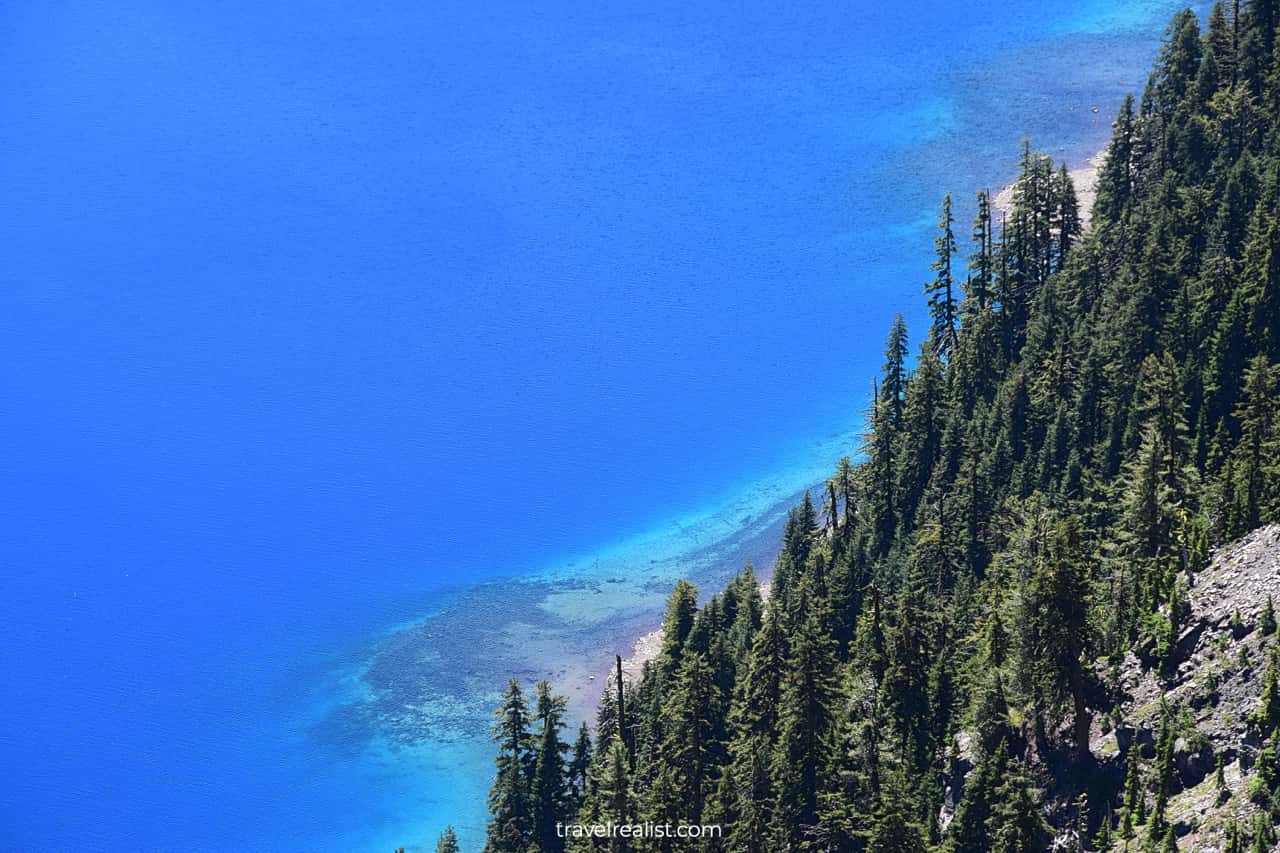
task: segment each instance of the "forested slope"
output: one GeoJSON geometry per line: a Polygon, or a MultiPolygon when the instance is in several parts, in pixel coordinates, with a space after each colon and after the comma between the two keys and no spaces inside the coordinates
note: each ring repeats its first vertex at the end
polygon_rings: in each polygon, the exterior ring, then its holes
{"type": "Polygon", "coordinates": [[[681,582],[669,599],[662,652],[622,694],[606,691],[594,731],[563,740],[563,703],[543,683],[529,702],[513,681],[498,712],[488,851],[632,850],[1037,852],[1056,839],[1062,849],[1270,851],[1278,812],[1280,703],[1274,611],[1264,592],[1278,580],[1264,571],[1253,594],[1222,623],[1203,616],[1224,601],[1204,579],[1230,580],[1227,545],[1278,516],[1280,500],[1280,103],[1279,0],[1256,0],[1240,7],[1217,5],[1203,27],[1189,11],[1176,15],[1145,92],[1120,106],[1087,234],[1066,171],[1025,145],[1011,212],[996,217],[983,193],[971,230],[953,222],[949,197],[940,213],[930,300],[932,324],[912,365],[902,321],[891,328],[859,461],[841,460],[817,506],[807,498],[790,517],[766,606],[750,569],[699,608],[693,588],[681,582]],[[564,839],[556,823],[722,824],[720,839],[564,839]]]}

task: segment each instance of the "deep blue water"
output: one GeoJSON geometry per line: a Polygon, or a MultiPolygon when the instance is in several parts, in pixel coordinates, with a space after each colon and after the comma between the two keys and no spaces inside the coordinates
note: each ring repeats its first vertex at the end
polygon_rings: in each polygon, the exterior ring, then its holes
{"type": "Polygon", "coordinates": [[[377,850],[425,843],[450,818],[474,844],[485,774],[481,743],[391,749],[366,725],[335,726],[327,709],[361,692],[361,656],[388,629],[434,611],[478,580],[523,575],[591,557],[648,530],[652,539],[767,482],[784,491],[812,483],[849,444],[893,312],[920,326],[935,207],[944,191],[956,191],[967,223],[971,190],[1007,181],[1023,133],[1074,165],[1101,146],[1122,93],[1138,90],[1173,2],[825,3],[818,4],[350,2],[185,4],[122,2],[0,4],[0,619],[0,846],[6,849],[377,850]]]}

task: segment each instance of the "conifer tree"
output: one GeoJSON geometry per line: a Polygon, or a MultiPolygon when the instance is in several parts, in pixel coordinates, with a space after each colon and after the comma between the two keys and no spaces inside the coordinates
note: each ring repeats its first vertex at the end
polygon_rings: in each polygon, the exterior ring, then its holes
{"type": "Polygon", "coordinates": [[[587,795],[592,755],[592,746],[589,727],[585,721],[580,726],[578,734],[571,751],[571,755],[567,768],[567,779],[569,787],[569,813],[575,813],[582,805],[587,795]]]}
{"type": "Polygon", "coordinates": [[[1270,815],[1264,812],[1257,812],[1254,819],[1254,853],[1273,853],[1273,846],[1276,842],[1276,838],[1271,821],[1270,815]]]}
{"type": "Polygon", "coordinates": [[[974,251],[969,257],[966,298],[967,310],[973,313],[985,311],[991,304],[994,296],[993,287],[994,271],[994,239],[992,224],[990,195],[985,189],[977,193],[977,207],[972,230],[972,240],[974,244],[974,251]]]}
{"type": "Polygon", "coordinates": [[[991,853],[1040,853],[1047,850],[1050,832],[1033,799],[1027,780],[1021,773],[1013,772],[1006,776],[996,795],[997,804],[989,820],[989,832],[992,840],[991,853]]]}
{"type": "Polygon", "coordinates": [[[919,853],[927,848],[919,827],[910,822],[908,814],[899,798],[884,798],[881,802],[871,834],[868,853],[919,853]]]}
{"type": "Polygon", "coordinates": [[[1254,717],[1254,722],[1259,729],[1266,731],[1280,725],[1280,651],[1274,646],[1268,656],[1268,663],[1263,680],[1260,705],[1254,717]]]}
{"type": "Polygon", "coordinates": [[[1002,743],[998,748],[983,755],[966,786],[950,832],[951,853],[985,853],[993,847],[992,828],[992,819],[1009,760],[1002,743]]]}
{"type": "Polygon", "coordinates": [[[1036,598],[1042,623],[1036,633],[1045,650],[1044,661],[1052,690],[1056,696],[1069,698],[1072,708],[1075,744],[1079,758],[1089,758],[1089,731],[1091,719],[1086,702],[1086,676],[1084,658],[1089,639],[1089,626],[1084,610],[1077,605],[1088,596],[1079,526],[1075,518],[1068,518],[1054,525],[1042,564],[1036,598]]]}
{"type": "Polygon", "coordinates": [[[564,839],[557,833],[556,824],[562,821],[568,809],[570,792],[566,776],[565,757],[570,747],[561,740],[560,733],[564,727],[565,697],[553,696],[549,682],[541,681],[536,686],[536,713],[541,729],[536,739],[536,751],[531,792],[533,834],[540,853],[556,853],[564,849],[564,839]]]}
{"type": "Polygon", "coordinates": [[[518,681],[512,678],[495,713],[497,720],[493,727],[493,737],[498,745],[495,780],[488,799],[491,819],[487,827],[486,853],[526,853],[535,841],[532,819],[532,779],[534,767],[534,755],[529,727],[529,711],[518,681]]]}
{"type": "Polygon", "coordinates": [[[436,846],[436,853],[460,853],[460,849],[455,831],[451,825],[445,828],[439,837],[436,846]]]}
{"type": "Polygon", "coordinates": [[[1153,846],[1162,839],[1168,826],[1166,819],[1166,811],[1171,792],[1174,773],[1173,758],[1174,741],[1173,718],[1173,709],[1166,704],[1163,709],[1160,733],[1157,743],[1155,772],[1156,798],[1149,820],[1149,836],[1153,846]]]}
{"type": "Polygon", "coordinates": [[[700,823],[704,806],[715,784],[724,745],[717,740],[718,720],[723,713],[719,691],[711,668],[702,654],[692,653],[685,657],[680,669],[677,682],[663,707],[664,738],[661,753],[665,764],[676,771],[672,782],[681,805],[678,812],[691,823],[700,823]]]}
{"type": "Polygon", "coordinates": [[[1232,532],[1242,533],[1257,527],[1268,513],[1273,491],[1273,483],[1266,470],[1275,460],[1277,425],[1277,372],[1264,354],[1258,354],[1250,363],[1245,376],[1244,400],[1237,409],[1236,416],[1241,428],[1241,437],[1235,471],[1237,479],[1235,490],[1237,504],[1233,512],[1232,532]]]}
{"type": "Polygon", "coordinates": [[[676,583],[674,588],[668,599],[666,611],[663,622],[662,644],[658,659],[660,672],[668,679],[674,678],[683,658],[686,643],[693,628],[697,609],[697,589],[686,580],[680,579],[676,583]]]}
{"type": "Polygon", "coordinates": [[[771,830],[774,825],[773,812],[773,790],[770,775],[770,750],[767,736],[755,735],[735,744],[733,764],[726,770],[723,782],[721,813],[731,815],[733,819],[728,830],[728,842],[727,849],[744,853],[769,853],[771,849],[771,830]]]}
{"type": "Polygon", "coordinates": [[[902,744],[902,752],[909,771],[920,774],[924,771],[932,750],[930,726],[932,710],[928,688],[928,676],[933,648],[928,602],[929,593],[923,578],[918,573],[904,588],[898,603],[896,624],[887,635],[888,663],[881,686],[882,699],[888,719],[902,744]]]}
{"type": "Polygon", "coordinates": [[[1097,179],[1097,194],[1094,205],[1094,215],[1106,223],[1118,223],[1130,206],[1135,188],[1134,150],[1136,139],[1136,125],[1133,98],[1127,95],[1124,99],[1118,116],[1113,126],[1112,138],[1097,179]]]}
{"type": "Polygon", "coordinates": [[[1145,823],[1145,798],[1141,778],[1141,760],[1137,741],[1134,739],[1126,753],[1126,763],[1127,769],[1125,786],[1123,824],[1121,836],[1126,841],[1133,837],[1133,826],[1145,823]]]}
{"type": "MultiPolygon", "coordinates": [[[[607,748],[602,748],[603,760],[598,764],[599,770],[595,788],[594,820],[598,823],[628,824],[636,818],[636,810],[630,787],[630,773],[626,748],[614,737],[608,743],[607,748]]],[[[604,849],[612,853],[624,853],[632,849],[628,839],[618,836],[609,839],[604,849]]]]}
{"type": "Polygon", "coordinates": [[[925,287],[933,320],[930,332],[930,343],[936,353],[945,360],[954,352],[956,341],[956,323],[957,315],[952,273],[952,259],[957,249],[954,235],[951,197],[948,193],[943,200],[937,223],[938,234],[935,240],[935,260],[931,267],[935,273],[935,279],[925,287]]]}
{"type": "MultiPolygon", "coordinates": [[[[596,750],[582,731],[567,764],[551,760],[541,711],[509,732],[510,696],[505,697],[487,850],[533,852],[548,814],[576,812],[586,822],[701,819],[726,825],[727,838],[697,846],[697,853],[866,853],[867,849],[964,852],[1043,850],[1049,818],[1066,802],[1078,791],[1090,760],[1088,733],[1093,703],[1114,699],[1122,660],[1134,652],[1153,678],[1179,679],[1176,641],[1188,610],[1188,590],[1215,548],[1280,515],[1280,286],[1280,56],[1275,53],[1278,0],[1251,0],[1241,14],[1232,3],[1215,6],[1202,39],[1193,15],[1176,15],[1142,100],[1125,99],[1101,171],[1091,229],[1084,234],[1069,172],[1024,142],[1011,206],[996,229],[987,193],[979,194],[962,304],[955,306],[951,198],[943,202],[930,295],[932,322],[913,368],[907,365],[906,324],[895,319],[871,400],[862,460],[844,458],[826,484],[821,517],[807,494],[788,515],[767,608],[748,569],[699,609],[692,585],[676,586],[666,611],[663,650],[631,686],[616,677],[598,712],[596,750]],[[1092,668],[1102,655],[1112,664],[1108,676],[1092,668]],[[559,764],[564,785],[546,783],[559,764]],[[1061,760],[1068,772],[1044,772],[1061,760]]],[[[1176,714],[1167,709],[1148,773],[1133,742],[1128,747],[1121,809],[1099,822],[1095,846],[1134,850],[1139,826],[1146,853],[1169,848],[1176,714]]],[[[1279,662],[1269,655],[1253,729],[1264,736],[1280,723],[1279,662]]],[[[613,839],[572,848],[675,852],[675,841],[613,839]]],[[[1256,778],[1275,786],[1273,742],[1263,749],[1256,778]]],[[[1231,853],[1265,843],[1262,831],[1231,836],[1231,853]]],[[[1113,801],[1104,772],[1090,793],[1113,801]]],[[[1064,849],[1084,845],[1080,818],[1064,849]]],[[[1237,648],[1242,667],[1259,637],[1237,648]]]]}
{"type": "Polygon", "coordinates": [[[776,799],[775,836],[791,847],[798,844],[806,831],[817,824],[819,795],[833,751],[832,737],[835,731],[837,686],[834,676],[838,662],[819,613],[806,606],[802,610],[808,610],[794,639],[784,677],[779,705],[778,736],[772,759],[772,778],[776,799]]]}
{"type": "Polygon", "coordinates": [[[1112,834],[1113,818],[1110,807],[1108,807],[1107,813],[1100,823],[1098,831],[1095,835],[1093,841],[1094,847],[1101,853],[1109,853],[1113,848],[1114,843],[1112,834]]]}
{"type": "Polygon", "coordinates": [[[1081,221],[1075,188],[1065,163],[1061,164],[1054,182],[1054,226],[1056,234],[1054,269],[1060,270],[1064,267],[1070,251],[1081,235],[1081,221]]]}
{"type": "Polygon", "coordinates": [[[884,353],[885,361],[882,370],[881,398],[887,403],[889,416],[888,427],[889,431],[895,431],[902,426],[903,402],[907,381],[908,329],[900,313],[894,317],[886,342],[884,353]]]}

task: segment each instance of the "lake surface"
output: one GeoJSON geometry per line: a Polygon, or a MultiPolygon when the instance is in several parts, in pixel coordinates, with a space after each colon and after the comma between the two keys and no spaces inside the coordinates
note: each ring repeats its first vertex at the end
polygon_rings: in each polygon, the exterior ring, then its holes
{"type": "Polygon", "coordinates": [[[936,206],[952,190],[966,235],[973,190],[1009,181],[1022,135],[1075,166],[1101,147],[1122,94],[1140,90],[1173,2],[781,3],[231,2],[196,8],[125,0],[111,3],[5,5],[0,44],[0,596],[0,848],[36,850],[425,850],[450,820],[470,851],[479,849],[489,762],[485,710],[507,676],[551,677],[585,709],[612,654],[653,623],[671,579],[689,573],[708,588],[747,558],[766,560],[785,505],[852,451],[889,320],[898,309],[920,330],[936,206]]]}

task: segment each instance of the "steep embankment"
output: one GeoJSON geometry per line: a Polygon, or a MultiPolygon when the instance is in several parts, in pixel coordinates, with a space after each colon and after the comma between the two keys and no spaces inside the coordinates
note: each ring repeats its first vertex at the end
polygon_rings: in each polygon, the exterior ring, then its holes
{"type": "Polygon", "coordinates": [[[1209,567],[1193,577],[1188,598],[1190,614],[1175,647],[1176,673],[1167,682],[1132,654],[1124,662],[1120,683],[1123,694],[1117,711],[1121,723],[1108,733],[1097,731],[1093,743],[1095,755],[1118,761],[1136,737],[1144,760],[1155,759],[1155,742],[1162,724],[1162,701],[1173,707],[1178,727],[1174,748],[1175,788],[1168,807],[1169,819],[1185,851],[1216,851],[1226,849],[1227,834],[1234,818],[1243,827],[1251,826],[1258,807],[1249,800],[1245,787],[1263,744],[1257,726],[1248,722],[1259,707],[1269,648],[1276,642],[1259,627],[1268,596],[1280,591],[1280,525],[1270,525],[1257,530],[1217,554],[1209,567]],[[1223,765],[1222,783],[1217,780],[1216,766],[1219,755],[1223,765]]]}
{"type": "MultiPolygon", "coordinates": [[[[1183,850],[1205,853],[1227,850],[1233,825],[1248,830],[1263,809],[1249,797],[1248,782],[1257,774],[1264,734],[1252,720],[1260,707],[1270,650],[1278,640],[1263,627],[1269,598],[1280,592],[1280,525],[1267,525],[1219,551],[1206,569],[1189,577],[1188,612],[1172,653],[1173,672],[1160,670],[1149,647],[1130,652],[1116,670],[1105,662],[1098,663],[1098,681],[1117,684],[1111,711],[1093,720],[1089,762],[1062,755],[1050,762],[1058,771],[1048,782],[1046,804],[1063,830],[1056,843],[1075,850],[1075,810],[1080,794],[1094,804],[1110,800],[1109,793],[1124,786],[1131,748],[1136,745],[1140,774],[1151,775],[1166,714],[1172,719],[1174,780],[1166,814],[1183,850]]],[[[955,816],[953,806],[972,772],[970,732],[956,739],[961,759],[948,803],[941,815],[944,826],[955,816]]],[[[1152,799],[1155,792],[1144,782],[1145,797],[1152,799]]],[[[1136,825],[1135,836],[1140,839],[1146,834],[1136,825]]]]}

